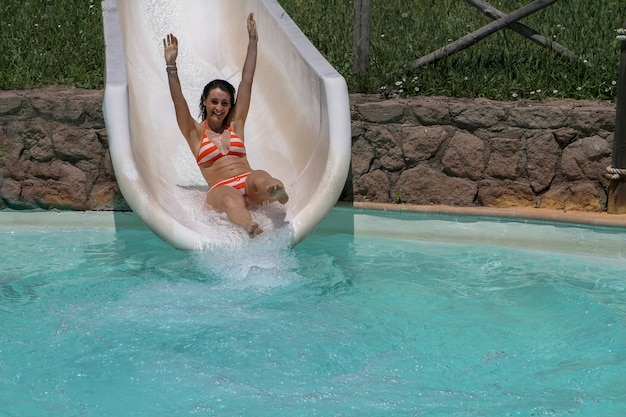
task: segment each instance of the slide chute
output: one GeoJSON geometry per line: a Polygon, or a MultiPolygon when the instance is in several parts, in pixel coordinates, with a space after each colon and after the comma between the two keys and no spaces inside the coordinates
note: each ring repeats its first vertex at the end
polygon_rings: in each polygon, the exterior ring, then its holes
{"type": "Polygon", "coordinates": [[[264,169],[285,183],[290,199],[286,207],[260,208],[260,216],[266,216],[276,229],[287,230],[289,245],[295,245],[309,234],[335,204],[343,188],[349,169],[351,142],[349,99],[345,81],[313,46],[275,0],[103,0],[103,11],[106,48],[106,77],[104,112],[112,161],[119,187],[132,210],[163,240],[182,250],[200,250],[220,243],[224,236],[233,234],[233,226],[224,221],[224,216],[205,209],[204,198],[208,188],[177,126],[166,77],[162,40],[167,33],[174,33],[180,41],[178,71],[192,115],[197,115],[202,87],[212,79],[223,78],[238,86],[248,41],[246,19],[249,12],[254,12],[259,32],[258,57],[250,110],[246,125],[246,145],[251,166],[255,169],[264,169]]]}

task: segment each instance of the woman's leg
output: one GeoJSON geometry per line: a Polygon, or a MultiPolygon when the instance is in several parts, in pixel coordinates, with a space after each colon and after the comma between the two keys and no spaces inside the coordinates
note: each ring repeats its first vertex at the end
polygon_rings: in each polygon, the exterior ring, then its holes
{"type": "Polygon", "coordinates": [[[270,201],[277,201],[282,204],[286,204],[289,198],[285,190],[284,184],[280,180],[273,178],[270,174],[263,170],[255,170],[250,173],[246,180],[246,193],[250,201],[254,204],[261,204],[270,201]]]}
{"type": "Polygon", "coordinates": [[[233,223],[244,228],[251,237],[253,237],[263,232],[258,223],[253,220],[251,214],[247,208],[244,197],[235,189],[229,186],[224,185],[210,190],[206,198],[207,204],[217,211],[226,213],[229,220],[233,223]]]}

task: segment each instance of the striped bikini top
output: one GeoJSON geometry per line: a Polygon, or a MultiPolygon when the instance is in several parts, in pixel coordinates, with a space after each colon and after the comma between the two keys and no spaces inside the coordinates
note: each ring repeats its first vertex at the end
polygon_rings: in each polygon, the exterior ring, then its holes
{"type": "Polygon", "coordinates": [[[229,127],[228,130],[230,134],[230,142],[228,154],[223,154],[211,140],[207,137],[207,131],[206,120],[205,122],[205,127],[197,159],[198,165],[201,165],[213,162],[226,155],[235,155],[240,156],[246,154],[246,150],[243,142],[239,136],[229,127]]]}

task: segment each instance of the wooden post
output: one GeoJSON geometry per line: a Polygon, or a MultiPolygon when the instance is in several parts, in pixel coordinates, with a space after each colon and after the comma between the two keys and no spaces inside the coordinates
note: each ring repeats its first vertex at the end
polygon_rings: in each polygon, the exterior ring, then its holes
{"type": "Polygon", "coordinates": [[[355,74],[364,78],[369,70],[370,54],[371,12],[370,0],[354,0],[353,36],[354,67],[353,68],[355,74]]]}
{"type": "MultiPolygon", "coordinates": [[[[508,28],[516,32],[543,47],[552,49],[557,53],[563,56],[576,61],[578,60],[576,54],[557,42],[552,41],[548,42],[546,38],[541,34],[533,29],[519,22],[515,21],[508,25],[508,28]]],[[[494,20],[505,16],[507,15],[484,0],[464,0],[468,3],[479,10],[486,15],[494,20]]],[[[592,65],[590,63],[585,61],[584,64],[591,69],[592,65]]]]}
{"type": "MultiPolygon", "coordinates": [[[[620,64],[616,110],[616,116],[612,160],[612,168],[626,171],[626,41],[623,35],[617,38],[621,40],[620,64]]],[[[607,212],[610,214],[626,214],[626,175],[619,174],[619,178],[612,179],[610,184],[608,193],[607,212]]],[[[626,21],[624,21],[622,27],[623,31],[626,31],[626,21]]]]}
{"type": "Polygon", "coordinates": [[[454,53],[467,48],[492,34],[516,21],[525,17],[556,2],[558,0],[536,0],[531,3],[515,11],[496,20],[444,47],[420,58],[415,61],[411,65],[414,69],[431,63],[448,56],[454,53]]]}

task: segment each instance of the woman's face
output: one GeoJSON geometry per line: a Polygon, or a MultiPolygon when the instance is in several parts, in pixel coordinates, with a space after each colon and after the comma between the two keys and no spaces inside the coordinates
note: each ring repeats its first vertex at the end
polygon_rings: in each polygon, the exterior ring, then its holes
{"type": "Polygon", "coordinates": [[[224,91],[219,88],[215,88],[210,90],[207,97],[204,102],[207,112],[207,120],[214,123],[216,125],[221,126],[228,114],[232,106],[231,97],[229,93],[224,91]]]}

